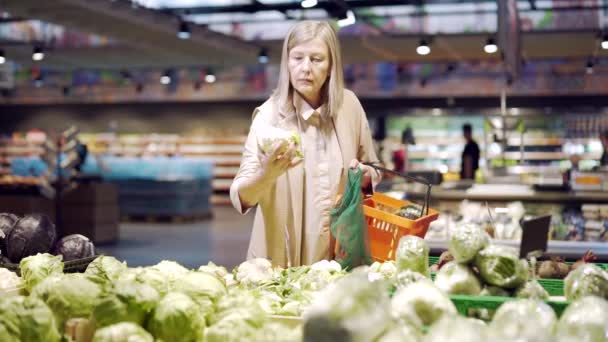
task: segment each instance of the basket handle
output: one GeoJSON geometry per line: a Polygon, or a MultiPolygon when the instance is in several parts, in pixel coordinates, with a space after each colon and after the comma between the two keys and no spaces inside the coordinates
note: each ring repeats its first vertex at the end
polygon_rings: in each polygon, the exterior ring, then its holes
{"type": "Polygon", "coordinates": [[[427,216],[429,210],[432,184],[426,180],[418,177],[411,176],[407,174],[388,169],[382,166],[377,163],[371,162],[362,162],[363,165],[366,165],[380,171],[393,174],[412,181],[418,183],[422,184],[427,186],[427,190],[425,196],[425,201],[422,208],[421,213],[424,212],[427,216]]]}

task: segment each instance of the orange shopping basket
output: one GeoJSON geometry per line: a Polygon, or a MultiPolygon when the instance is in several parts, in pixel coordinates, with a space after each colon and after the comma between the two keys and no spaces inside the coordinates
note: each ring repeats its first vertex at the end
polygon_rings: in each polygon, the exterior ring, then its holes
{"type": "Polygon", "coordinates": [[[414,235],[424,238],[431,222],[437,219],[439,214],[438,211],[429,208],[431,189],[431,184],[425,180],[385,168],[372,163],[362,163],[384,172],[391,173],[416,182],[424,184],[428,187],[425,197],[425,202],[421,209],[422,214],[420,218],[413,220],[393,214],[396,210],[413,203],[409,201],[396,199],[380,193],[376,193],[364,199],[363,210],[366,219],[368,230],[370,253],[373,260],[382,262],[388,260],[394,260],[397,247],[400,238],[406,235],[414,235]]]}

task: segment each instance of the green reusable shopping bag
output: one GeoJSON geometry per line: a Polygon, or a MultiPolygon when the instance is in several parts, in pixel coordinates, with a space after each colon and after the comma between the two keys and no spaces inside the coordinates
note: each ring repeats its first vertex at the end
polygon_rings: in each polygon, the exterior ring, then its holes
{"type": "Polygon", "coordinates": [[[338,243],[335,255],[335,260],[340,263],[344,269],[352,269],[361,265],[369,265],[372,261],[369,250],[369,241],[368,232],[362,205],[362,200],[361,183],[363,174],[360,169],[349,169],[348,174],[347,181],[344,194],[339,204],[331,210],[331,222],[330,231],[332,235],[338,243]]]}

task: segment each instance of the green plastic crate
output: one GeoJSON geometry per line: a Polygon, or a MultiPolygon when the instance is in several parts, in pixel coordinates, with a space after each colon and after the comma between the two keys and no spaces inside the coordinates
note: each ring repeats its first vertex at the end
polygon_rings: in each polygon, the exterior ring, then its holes
{"type": "MultiPolygon", "coordinates": [[[[485,309],[493,311],[508,301],[517,300],[517,298],[509,297],[476,296],[460,295],[450,295],[450,298],[456,307],[459,313],[466,316],[470,314],[471,310],[480,309],[485,309]]],[[[552,307],[558,317],[562,314],[569,304],[569,302],[563,301],[554,301],[550,300],[545,302],[552,307]]]]}
{"type": "MultiPolygon", "coordinates": [[[[554,297],[559,296],[564,296],[564,279],[559,279],[539,278],[538,280],[541,285],[548,292],[550,296],[554,297]]],[[[429,265],[435,264],[439,261],[439,257],[433,256],[429,256],[429,265]]],[[[604,263],[593,263],[596,265],[605,270],[608,270],[608,264],[604,263]]],[[[573,264],[572,262],[568,262],[568,264],[573,264]]],[[[434,280],[434,275],[432,275],[432,276],[434,280]]]]}

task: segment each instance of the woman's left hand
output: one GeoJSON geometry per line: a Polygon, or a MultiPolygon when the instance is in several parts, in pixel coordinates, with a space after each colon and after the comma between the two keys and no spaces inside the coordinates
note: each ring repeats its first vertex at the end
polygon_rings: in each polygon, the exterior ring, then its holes
{"type": "Polygon", "coordinates": [[[362,181],[361,184],[361,188],[363,189],[367,189],[371,186],[372,182],[371,171],[371,167],[368,166],[361,163],[356,159],[353,159],[350,163],[350,168],[353,169],[360,168],[363,173],[362,181]]]}

